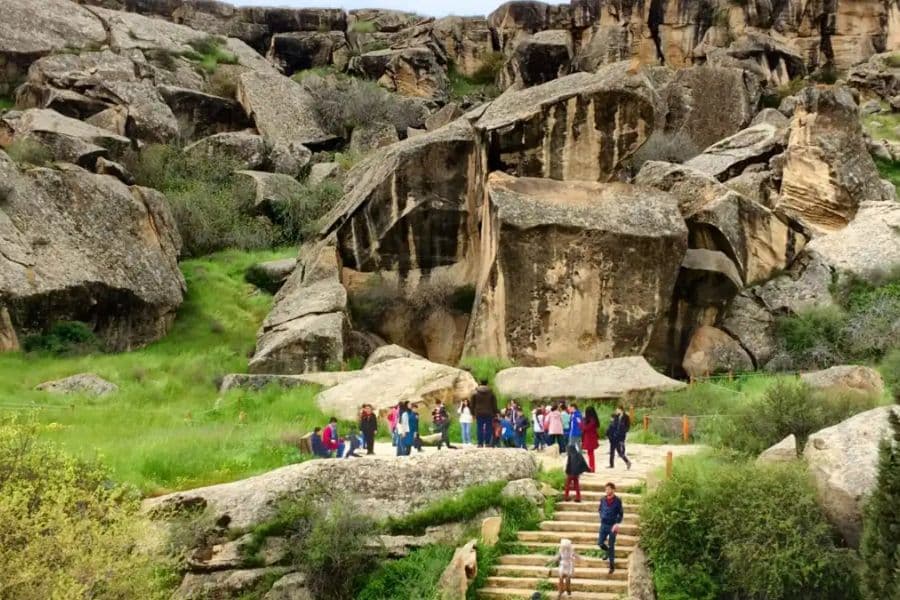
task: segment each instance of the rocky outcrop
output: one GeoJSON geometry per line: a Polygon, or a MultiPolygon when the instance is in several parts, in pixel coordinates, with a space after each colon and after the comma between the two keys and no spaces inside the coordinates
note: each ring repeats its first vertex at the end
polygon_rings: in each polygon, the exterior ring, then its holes
{"type": "Polygon", "coordinates": [[[176,263],[181,241],[165,198],[155,190],[127,186],[114,177],[93,174],[71,165],[53,169],[38,168],[22,172],[4,153],[0,152],[0,179],[3,183],[3,200],[0,204],[0,296],[18,335],[41,332],[61,320],[88,322],[109,349],[118,350],[135,348],[162,337],[172,323],[186,286],[176,263]]]}
{"type": "Polygon", "coordinates": [[[754,367],[753,362],[745,350],[732,338],[728,334],[717,328],[708,326],[702,326],[693,333],[682,363],[683,368],[689,377],[703,377],[721,373],[736,373],[752,371],[754,367]]]}
{"type": "Polygon", "coordinates": [[[320,393],[315,400],[321,412],[343,419],[353,419],[357,417],[363,403],[371,404],[377,413],[385,413],[402,401],[420,405],[419,413],[424,417],[429,414],[436,401],[440,400],[448,406],[453,406],[470,397],[478,385],[471,374],[463,370],[417,358],[396,358],[365,367],[358,375],[320,393]]]}
{"type": "Polygon", "coordinates": [[[685,166],[695,169],[720,181],[725,181],[741,174],[747,167],[754,165],[767,164],[769,159],[783,151],[787,141],[785,129],[769,123],[758,123],[710,146],[699,155],[686,162],[685,166]]]}
{"type": "Polygon", "coordinates": [[[275,297],[275,305],[264,321],[257,337],[256,351],[249,365],[250,372],[284,374],[320,371],[342,364],[344,357],[344,345],[349,326],[345,312],[347,304],[347,294],[339,279],[340,262],[333,241],[327,240],[304,248],[293,273],[275,297]]]}
{"type": "Polygon", "coordinates": [[[809,245],[809,251],[819,256],[827,264],[842,274],[856,277],[873,283],[878,281],[885,271],[900,263],[900,205],[896,202],[862,202],[852,222],[846,227],[836,232],[814,239],[809,245]]]}
{"type": "Polygon", "coordinates": [[[422,357],[405,348],[395,344],[389,344],[377,348],[368,358],[366,362],[366,367],[373,366],[393,359],[400,358],[422,359],[422,357]]]}
{"type": "Polygon", "coordinates": [[[183,600],[202,600],[210,598],[237,598],[249,592],[255,591],[258,587],[274,576],[283,575],[289,571],[285,568],[256,568],[252,569],[240,569],[221,571],[210,573],[187,573],[173,597],[183,600]]]}
{"type": "Polygon", "coordinates": [[[628,561],[628,595],[631,600],[656,600],[656,594],[650,562],[642,546],[637,545],[629,556],[628,561]]]}
{"type": "Polygon", "coordinates": [[[565,30],[556,29],[538,32],[530,36],[524,36],[516,46],[512,56],[503,73],[506,87],[517,84],[528,87],[552,81],[568,73],[574,52],[572,34],[565,30]]]}
{"type": "Polygon", "coordinates": [[[767,449],[758,456],[756,460],[757,463],[778,463],[793,462],[798,460],[798,448],[796,438],[794,434],[790,434],[781,441],[767,449]]]}
{"type": "Polygon", "coordinates": [[[234,529],[249,528],[275,515],[279,501],[306,493],[318,494],[320,500],[327,501],[338,488],[356,500],[363,513],[381,519],[390,516],[402,516],[444,497],[451,496],[472,485],[534,477],[538,465],[533,455],[514,449],[466,449],[455,452],[428,453],[409,457],[375,457],[365,460],[313,460],[285,467],[243,480],[161,496],[144,502],[144,509],[150,513],[192,506],[205,506],[214,520],[234,529]]]}
{"type": "Polygon", "coordinates": [[[389,123],[377,122],[362,125],[354,128],[350,140],[350,151],[363,155],[373,150],[398,142],[399,140],[395,126],[389,123]]]}
{"type": "Polygon", "coordinates": [[[278,259],[255,264],[248,268],[245,274],[245,280],[252,284],[273,294],[277,293],[287,279],[295,269],[297,262],[295,258],[287,258],[285,259],[278,259]]]}
{"type": "Polygon", "coordinates": [[[889,433],[888,412],[896,409],[892,407],[880,407],[854,416],[838,424],[810,435],[803,454],[817,488],[819,501],[828,519],[851,547],[858,547],[862,528],[863,506],[877,483],[879,442],[889,433]]]}
{"type": "Polygon", "coordinates": [[[351,72],[376,80],[384,88],[405,96],[444,102],[448,101],[450,84],[444,68],[440,65],[433,51],[429,47],[413,46],[401,48],[371,51],[351,59],[349,68],[351,72]]]}
{"type": "Polygon", "coordinates": [[[212,160],[225,161],[236,168],[241,169],[254,169],[264,167],[268,158],[268,154],[265,142],[261,136],[246,130],[215,134],[197,141],[184,148],[185,155],[195,160],[212,160]]]}
{"type": "Polygon", "coordinates": [[[621,183],[606,184],[517,178],[495,173],[488,179],[488,201],[481,231],[485,251],[476,296],[476,305],[467,338],[466,354],[499,356],[529,365],[640,354],[646,347],[655,322],[667,306],[686,245],[686,231],[673,198],[667,194],[621,183]]]}
{"type": "Polygon", "coordinates": [[[812,388],[836,393],[853,392],[880,397],[884,391],[884,383],[880,374],[873,368],[855,365],[841,365],[818,371],[801,374],[801,380],[812,388]]]}
{"type": "Polygon", "coordinates": [[[45,382],[36,386],[35,390],[56,394],[77,394],[89,396],[103,396],[115,393],[118,389],[118,386],[92,373],[82,373],[58,380],[45,382]]]}
{"type": "Polygon", "coordinates": [[[248,207],[257,214],[279,215],[279,209],[284,207],[303,193],[304,188],[298,181],[289,175],[256,171],[241,170],[235,172],[234,198],[242,206],[248,207]]]}
{"type": "Polygon", "coordinates": [[[782,178],[781,197],[776,209],[796,221],[813,235],[832,233],[845,227],[854,217],[861,201],[894,200],[895,194],[882,183],[877,170],[867,151],[858,115],[857,107],[850,92],[844,88],[823,89],[809,86],[799,96],[792,121],[782,178]]]}
{"type": "Polygon", "coordinates": [[[473,539],[455,551],[451,561],[442,574],[438,582],[438,592],[440,600],[465,600],[470,582],[476,577],[478,569],[476,546],[477,540],[473,539]]]}
{"type": "Polygon", "coordinates": [[[848,74],[847,81],[849,85],[869,95],[873,95],[888,103],[900,94],[900,70],[895,57],[896,53],[892,51],[871,56],[867,61],[852,68],[848,74]]]}
{"type": "Polygon", "coordinates": [[[684,383],[667,377],[657,372],[641,357],[625,357],[575,365],[564,369],[555,366],[541,367],[513,367],[497,372],[495,383],[498,392],[507,397],[542,399],[565,398],[576,400],[588,400],[620,398],[630,393],[646,391],[657,392],[673,391],[687,387],[684,383]]]}

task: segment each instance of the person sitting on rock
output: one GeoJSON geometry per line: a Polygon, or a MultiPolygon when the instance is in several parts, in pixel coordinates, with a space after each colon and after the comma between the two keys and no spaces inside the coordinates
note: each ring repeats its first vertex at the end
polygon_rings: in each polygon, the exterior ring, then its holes
{"type": "Polygon", "coordinates": [[[570,539],[563,538],[560,542],[560,546],[556,555],[550,564],[558,563],[558,594],[557,599],[562,598],[564,589],[569,597],[571,597],[571,580],[574,575],[574,566],[575,560],[579,560],[583,558],[575,552],[573,543],[570,539]]]}
{"type": "Polygon", "coordinates": [[[311,447],[313,455],[319,458],[331,458],[331,454],[324,445],[320,434],[321,428],[316,426],[310,438],[311,447]]]}
{"type": "Polygon", "coordinates": [[[605,487],[606,493],[605,497],[600,500],[600,505],[598,510],[600,518],[600,528],[598,542],[600,549],[607,553],[609,564],[609,574],[615,573],[615,542],[619,529],[619,524],[623,521],[624,512],[621,500],[615,493],[616,487],[613,482],[608,482],[605,487]]]}
{"type": "Polygon", "coordinates": [[[343,455],[344,445],[343,441],[338,437],[337,423],[337,419],[332,417],[323,432],[323,436],[322,440],[324,446],[329,453],[334,453],[333,456],[339,457],[343,455]]]}

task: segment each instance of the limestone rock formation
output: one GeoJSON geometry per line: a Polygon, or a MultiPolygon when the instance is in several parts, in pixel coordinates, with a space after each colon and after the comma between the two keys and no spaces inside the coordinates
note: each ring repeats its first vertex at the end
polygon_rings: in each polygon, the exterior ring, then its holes
{"type": "Polygon", "coordinates": [[[555,366],[541,367],[514,367],[502,370],[496,376],[495,384],[498,392],[508,397],[541,399],[568,398],[580,400],[620,398],[629,393],[645,391],[663,392],[683,389],[687,384],[667,377],[655,371],[643,357],[625,357],[575,365],[564,369],[555,366]]]}
{"type": "Polygon", "coordinates": [[[796,220],[813,235],[830,233],[844,228],[853,218],[861,201],[893,200],[895,196],[887,191],[881,180],[864,142],[856,105],[850,92],[844,88],[822,89],[811,87],[802,91],[793,117],[782,179],[781,197],[777,210],[796,220]]]}
{"type": "Polygon", "coordinates": [[[388,123],[377,122],[362,125],[355,128],[352,133],[349,147],[351,152],[355,152],[362,155],[379,148],[390,145],[399,141],[396,129],[392,124],[388,123]]]}
{"type": "Polygon", "coordinates": [[[183,600],[201,600],[209,598],[235,598],[254,590],[266,580],[272,577],[287,573],[287,568],[263,568],[228,570],[209,573],[187,573],[173,597],[183,600]]]}
{"type": "Polygon", "coordinates": [[[275,304],[258,333],[256,351],[249,365],[250,373],[287,374],[326,370],[329,366],[340,365],[344,357],[344,341],[348,331],[346,311],[347,295],[339,280],[339,260],[333,241],[327,240],[304,248],[293,273],[275,297],[275,304]]]}
{"type": "Polygon", "coordinates": [[[607,184],[516,178],[497,173],[491,175],[487,185],[489,201],[481,235],[486,253],[476,294],[476,305],[466,342],[466,354],[507,357],[526,364],[598,359],[639,354],[645,349],[655,322],[668,306],[680,262],[686,248],[686,231],[674,199],[667,194],[621,183],[607,184]]]}
{"type": "Polygon", "coordinates": [[[109,349],[122,350],[139,347],[164,335],[172,323],[186,286],[176,263],[181,241],[165,198],[156,191],[138,187],[129,188],[114,177],[92,174],[72,165],[51,169],[40,168],[22,171],[0,151],[0,181],[4,181],[4,199],[0,206],[0,296],[18,335],[41,332],[61,319],[88,322],[109,349]]]}
{"type": "Polygon", "coordinates": [[[685,163],[685,166],[695,169],[722,181],[728,180],[740,174],[750,165],[767,163],[769,159],[783,150],[786,144],[786,130],[769,123],[760,123],[743,130],[710,146],[699,155],[685,163]]]}
{"type": "Polygon", "coordinates": [[[850,71],[847,78],[848,85],[865,92],[872,94],[885,101],[889,102],[900,93],[900,69],[896,64],[896,60],[892,58],[896,52],[887,52],[871,56],[866,62],[854,66],[850,71]]]}
{"type": "Polygon", "coordinates": [[[420,46],[372,50],[350,60],[350,71],[378,82],[384,88],[405,96],[428,99],[441,102],[447,101],[449,94],[449,79],[431,48],[420,46]]]}
{"type": "Polygon", "coordinates": [[[55,394],[78,394],[92,396],[103,396],[118,392],[118,386],[92,373],[81,373],[58,380],[45,382],[36,386],[36,390],[43,391],[55,394]]]}
{"type": "Polygon", "coordinates": [[[343,419],[353,419],[357,417],[362,404],[367,403],[372,405],[377,413],[384,413],[401,401],[420,404],[420,415],[425,419],[436,401],[440,400],[450,407],[470,397],[477,385],[471,374],[460,369],[427,361],[420,358],[396,358],[365,367],[360,375],[321,392],[316,399],[317,406],[325,413],[343,419]]]}
{"type": "Polygon", "coordinates": [[[294,270],[296,266],[297,262],[295,258],[287,258],[263,262],[252,265],[245,274],[245,280],[271,293],[275,294],[281,287],[294,270]]]}
{"type": "Polygon", "coordinates": [[[277,580],[263,598],[263,600],[313,600],[313,596],[306,586],[306,577],[301,573],[288,573],[277,580]]]}
{"type": "Polygon", "coordinates": [[[812,388],[836,392],[854,392],[881,397],[884,391],[884,383],[878,371],[869,367],[854,365],[841,365],[818,371],[801,374],[801,379],[812,388]]]}
{"type": "Polygon", "coordinates": [[[473,539],[455,551],[453,557],[441,576],[438,583],[439,596],[440,600],[465,600],[470,582],[477,576],[477,557],[476,546],[477,540],[473,539]]]}
{"type": "Polygon", "coordinates": [[[503,73],[508,79],[509,84],[503,87],[507,87],[517,82],[523,86],[528,87],[548,82],[567,74],[574,54],[572,36],[569,31],[558,29],[539,31],[533,35],[523,37],[519,42],[507,66],[509,71],[503,73]]]}
{"type": "Polygon", "coordinates": [[[235,171],[235,185],[234,190],[235,200],[243,206],[249,207],[258,214],[272,214],[277,215],[279,207],[284,206],[303,192],[303,186],[294,178],[285,174],[243,170],[235,171]]]}
{"type": "Polygon", "coordinates": [[[646,553],[641,545],[637,545],[629,556],[628,561],[628,595],[631,600],[656,600],[656,596],[651,567],[646,553]]]}
{"type": "Polygon", "coordinates": [[[400,358],[422,359],[422,357],[405,348],[395,344],[389,344],[378,348],[369,356],[366,362],[366,367],[373,366],[393,359],[400,358]]]}
{"type": "Polygon", "coordinates": [[[241,106],[233,98],[226,98],[194,89],[168,85],[159,85],[158,91],[175,116],[179,124],[181,138],[185,140],[194,140],[218,133],[245,129],[252,125],[241,106]]]}
{"type": "Polygon", "coordinates": [[[541,489],[541,485],[538,481],[531,479],[523,479],[519,480],[511,481],[502,489],[501,496],[508,498],[524,498],[528,500],[536,506],[542,507],[546,499],[541,489]]]}
{"type": "Polygon", "coordinates": [[[862,202],[852,222],[846,227],[836,232],[814,239],[809,245],[809,251],[821,257],[824,262],[841,273],[874,282],[887,270],[900,263],[900,204],[896,202],[862,202]]]}
{"type": "Polygon", "coordinates": [[[752,371],[754,364],[747,352],[730,336],[718,328],[703,325],[694,332],[685,354],[682,365],[689,377],[700,377],[723,373],[736,373],[752,371]]]}
{"type": "Polygon", "coordinates": [[[235,373],[224,376],[219,388],[220,394],[236,389],[243,389],[258,391],[270,385],[275,385],[285,388],[305,386],[316,386],[322,388],[332,387],[362,375],[362,371],[325,371],[291,375],[279,374],[257,374],[235,373]]]}
{"type": "Polygon", "coordinates": [[[203,138],[185,147],[184,152],[186,156],[212,160],[225,161],[241,169],[252,169],[261,168],[267,160],[267,150],[265,142],[262,137],[251,132],[245,130],[220,133],[203,138]]]}
{"type": "Polygon", "coordinates": [[[237,529],[251,527],[264,521],[275,513],[280,500],[312,490],[324,490],[330,496],[331,490],[340,489],[356,499],[364,513],[382,519],[388,516],[401,516],[441,498],[450,496],[474,485],[533,477],[537,470],[537,463],[533,455],[513,449],[467,449],[454,452],[429,453],[408,457],[375,457],[365,460],[314,460],[277,469],[261,475],[238,481],[170,494],[144,501],[144,510],[154,513],[164,509],[204,505],[216,521],[227,523],[230,528],[237,529]]]}
{"type": "Polygon", "coordinates": [[[896,409],[892,407],[881,407],[855,415],[839,424],[810,435],[803,454],[817,488],[819,501],[828,519],[851,547],[858,547],[862,526],[863,505],[876,484],[880,440],[889,433],[888,412],[896,409]]]}
{"type": "Polygon", "coordinates": [[[758,456],[756,460],[759,463],[780,463],[797,461],[799,457],[796,437],[792,433],[781,441],[767,449],[758,456]]]}

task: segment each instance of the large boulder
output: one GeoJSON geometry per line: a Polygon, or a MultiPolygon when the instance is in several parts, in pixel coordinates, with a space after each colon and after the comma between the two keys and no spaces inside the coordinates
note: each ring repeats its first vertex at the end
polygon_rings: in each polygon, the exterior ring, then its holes
{"type": "Polygon", "coordinates": [[[808,439],[803,455],[815,483],[820,503],[828,519],[851,547],[857,547],[860,539],[864,506],[877,481],[879,448],[880,443],[889,433],[888,412],[897,408],[889,407],[880,407],[856,415],[836,425],[814,433],[808,439]]]}
{"type": "Polygon", "coordinates": [[[801,380],[814,389],[824,390],[838,393],[847,392],[854,392],[881,397],[884,391],[884,383],[878,371],[870,367],[855,365],[841,365],[818,371],[801,374],[801,380]]]}
{"type": "Polygon", "coordinates": [[[573,46],[572,33],[567,30],[555,29],[538,32],[530,36],[523,37],[516,47],[512,57],[508,64],[510,84],[514,82],[519,82],[525,87],[537,85],[556,79],[568,72],[574,53],[573,46]]]}
{"type": "Polygon", "coordinates": [[[739,175],[748,167],[752,165],[767,164],[770,158],[783,151],[786,144],[787,133],[785,129],[769,123],[759,123],[743,130],[708,147],[699,155],[686,162],[685,166],[692,168],[711,176],[720,181],[725,181],[739,175]]]}
{"type": "Polygon", "coordinates": [[[632,71],[627,63],[618,63],[601,68],[595,73],[576,73],[524,90],[507,92],[490,104],[476,124],[491,152],[491,168],[521,176],[602,181],[611,179],[624,162],[644,143],[661,119],[662,103],[653,83],[645,71],[632,71]]]}
{"type": "Polygon", "coordinates": [[[407,349],[395,344],[387,344],[376,349],[371,353],[366,362],[366,367],[373,366],[391,360],[398,358],[404,358],[421,359],[424,358],[407,349]]]}
{"type": "Polygon", "coordinates": [[[328,67],[334,64],[338,69],[342,69],[346,65],[350,52],[345,34],[340,31],[294,31],[273,35],[266,55],[269,60],[280,67],[284,73],[289,74],[299,71],[313,68],[328,67]]]}
{"type": "Polygon", "coordinates": [[[889,101],[900,93],[900,69],[897,65],[896,52],[892,51],[871,56],[866,62],[854,66],[848,73],[847,80],[849,85],[860,90],[873,94],[885,101],[889,101]]]}
{"type": "Polygon", "coordinates": [[[477,540],[473,539],[455,551],[451,560],[439,579],[438,586],[440,600],[465,600],[470,582],[477,576],[477,557],[476,546],[477,540]]]}
{"type": "Polygon", "coordinates": [[[304,248],[293,273],[276,295],[274,307],[265,319],[257,337],[256,351],[248,366],[251,373],[291,374],[325,370],[340,365],[344,358],[344,343],[350,329],[346,314],[347,294],[339,279],[339,261],[333,240],[325,240],[304,248]]]}
{"type": "Polygon", "coordinates": [[[55,394],[79,394],[91,396],[103,396],[118,392],[118,386],[92,373],[81,373],[58,380],[50,381],[38,385],[35,389],[37,390],[55,394]]]}
{"type": "Polygon", "coordinates": [[[798,450],[796,438],[794,434],[790,434],[781,441],[762,452],[756,459],[756,463],[777,463],[794,462],[798,460],[798,450]]]}
{"type": "Polygon", "coordinates": [[[71,165],[53,169],[33,169],[22,172],[5,153],[0,152],[0,181],[4,181],[0,211],[0,297],[20,338],[23,334],[38,333],[63,320],[89,323],[108,348],[115,350],[135,348],[162,337],[170,327],[185,290],[184,280],[176,262],[182,242],[164,196],[152,189],[127,186],[114,177],[93,174],[71,165]]]}
{"type": "Polygon", "coordinates": [[[809,251],[821,257],[823,261],[843,275],[853,276],[873,283],[900,263],[900,202],[862,202],[857,213],[848,226],[836,232],[816,238],[808,246],[809,251]]]}
{"type": "Polygon", "coordinates": [[[448,59],[453,62],[458,72],[468,77],[477,76],[484,69],[486,61],[494,59],[496,55],[493,48],[491,31],[485,17],[468,17],[448,16],[435,21],[433,27],[433,34],[446,50],[448,59]]]}
{"type": "Polygon", "coordinates": [[[445,71],[430,48],[422,46],[374,50],[351,59],[349,68],[351,72],[377,81],[379,85],[389,90],[405,96],[428,99],[444,103],[449,97],[450,83],[445,71]]]}
{"type": "Polygon", "coordinates": [[[350,151],[361,155],[385,146],[390,145],[399,141],[396,129],[393,124],[381,122],[362,124],[354,128],[351,135],[350,146],[350,151]]]}
{"type": "Polygon", "coordinates": [[[877,168],[868,153],[855,101],[849,90],[839,87],[831,89],[808,87],[799,94],[792,121],[782,178],[781,197],[776,209],[799,223],[813,235],[827,234],[842,229],[853,219],[861,202],[895,200],[893,188],[882,183],[877,168]]]}
{"type": "Polygon", "coordinates": [[[185,147],[184,153],[195,160],[218,161],[225,161],[236,168],[243,169],[254,169],[262,167],[267,161],[267,150],[265,142],[262,137],[250,131],[235,131],[214,134],[199,140],[185,147]]]}
{"type": "Polygon", "coordinates": [[[648,391],[653,392],[667,392],[685,388],[686,384],[660,374],[642,357],[625,357],[575,365],[565,368],[552,366],[542,367],[514,367],[502,370],[496,376],[495,383],[498,393],[507,397],[541,399],[568,398],[578,400],[611,399],[620,398],[631,393],[648,391]]]}
{"type": "Polygon", "coordinates": [[[697,329],[692,336],[684,357],[682,366],[689,377],[702,377],[722,373],[730,373],[752,371],[754,366],[750,357],[740,344],[722,330],[709,326],[702,326],[697,329]]]}
{"type": "Polygon", "coordinates": [[[261,214],[268,214],[278,216],[280,208],[286,207],[303,194],[304,188],[295,178],[284,174],[245,170],[235,171],[234,198],[241,206],[248,207],[255,212],[261,214]]]}
{"type": "Polygon", "coordinates": [[[466,354],[499,356],[530,364],[599,359],[640,354],[646,348],[655,322],[668,307],[687,242],[687,232],[674,199],[666,193],[622,183],[562,182],[544,179],[516,178],[496,172],[488,178],[488,216],[481,227],[484,247],[489,249],[479,277],[475,308],[466,341],[466,354]]]}
{"type": "Polygon", "coordinates": [[[429,413],[436,401],[440,400],[450,407],[470,397],[477,385],[471,374],[463,370],[417,358],[397,358],[365,367],[360,375],[321,392],[316,399],[317,406],[325,413],[343,419],[355,419],[363,403],[371,404],[377,413],[385,413],[402,401],[421,404],[421,410],[429,413]]]}
{"type": "Polygon", "coordinates": [[[261,262],[250,266],[245,273],[245,280],[252,284],[273,294],[277,293],[287,279],[295,269],[297,261],[294,257],[261,262]]]}
{"type": "Polygon", "coordinates": [[[451,497],[470,486],[533,477],[537,471],[537,462],[531,454],[515,449],[466,449],[455,452],[428,453],[407,457],[388,457],[376,456],[366,460],[313,460],[280,468],[261,475],[238,481],[170,494],[144,501],[144,509],[152,513],[171,508],[205,506],[214,520],[235,529],[246,529],[263,522],[275,514],[281,500],[311,492],[318,495],[319,500],[327,502],[338,489],[357,500],[362,511],[379,519],[391,516],[402,516],[444,497],[451,497]]]}
{"type": "Polygon", "coordinates": [[[231,98],[226,98],[193,89],[169,85],[160,85],[157,90],[175,115],[180,127],[180,132],[182,140],[193,140],[218,133],[243,129],[252,125],[240,105],[231,98]]]}

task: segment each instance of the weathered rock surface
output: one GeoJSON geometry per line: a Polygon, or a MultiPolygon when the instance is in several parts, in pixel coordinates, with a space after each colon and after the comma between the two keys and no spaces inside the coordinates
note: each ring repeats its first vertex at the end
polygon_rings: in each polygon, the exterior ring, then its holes
{"type": "Polygon", "coordinates": [[[256,351],[249,365],[250,372],[286,374],[326,370],[342,363],[344,356],[344,341],[349,329],[346,315],[347,295],[339,280],[339,261],[333,241],[327,240],[304,248],[298,260],[298,266],[275,297],[275,305],[264,321],[258,334],[256,351]]]}
{"type": "Polygon", "coordinates": [[[862,528],[863,506],[876,485],[879,447],[881,439],[889,434],[888,411],[897,410],[893,407],[880,407],[854,416],[836,425],[810,435],[803,454],[817,488],[819,501],[828,519],[851,547],[858,547],[862,528]]]}
{"type": "Polygon", "coordinates": [[[572,36],[570,32],[562,29],[552,29],[538,32],[530,36],[524,36],[516,46],[515,50],[507,66],[509,70],[507,87],[515,83],[519,83],[525,87],[537,85],[556,79],[568,73],[574,53],[572,36]]]}
{"type": "Polygon", "coordinates": [[[878,371],[869,367],[854,365],[841,365],[818,371],[801,374],[801,379],[812,388],[836,392],[856,392],[871,395],[880,396],[884,391],[884,383],[878,371]]]}
{"type": "Polygon", "coordinates": [[[648,558],[642,546],[637,545],[628,558],[628,595],[631,600],[656,600],[655,587],[654,587],[652,571],[648,558]]]}
{"type": "Polygon", "coordinates": [[[297,71],[314,68],[327,67],[333,65],[340,69],[346,66],[350,56],[350,50],[346,37],[343,32],[335,31],[294,31],[273,35],[266,56],[273,63],[281,68],[283,72],[289,75],[297,71]]]}
{"type": "Polygon", "coordinates": [[[429,453],[407,457],[376,457],[365,460],[338,460],[320,459],[285,467],[244,480],[166,495],[145,501],[144,508],[149,511],[200,504],[206,506],[216,520],[224,518],[231,528],[251,527],[274,515],[280,499],[322,489],[322,500],[329,498],[332,490],[339,489],[358,499],[362,511],[378,518],[403,515],[445,496],[449,496],[473,485],[533,477],[538,469],[533,455],[513,449],[465,449],[455,452],[429,453]]]}
{"type": "Polygon", "coordinates": [[[733,338],[723,331],[714,327],[702,326],[695,331],[687,348],[682,364],[685,371],[690,377],[702,377],[722,373],[739,373],[753,370],[753,362],[748,354],[733,338]]]}
{"type": "Polygon", "coordinates": [[[20,347],[17,334],[12,324],[10,316],[6,307],[0,307],[0,352],[18,351],[20,347]]]}
{"type": "Polygon", "coordinates": [[[563,369],[555,366],[541,367],[515,367],[499,371],[495,380],[497,391],[504,396],[535,399],[568,398],[584,400],[622,397],[630,392],[649,391],[663,392],[683,389],[687,384],[667,377],[655,371],[643,357],[624,357],[576,365],[563,369]]]}
{"type": "Polygon", "coordinates": [[[0,294],[18,335],[41,332],[61,319],[87,322],[110,349],[121,350],[138,347],[161,337],[169,329],[186,287],[176,261],[182,243],[165,198],[156,191],[138,187],[129,188],[114,177],[92,174],[71,165],[54,169],[33,169],[23,172],[0,151],[0,181],[5,181],[5,198],[0,207],[0,294]]]}
{"type": "Polygon", "coordinates": [[[852,68],[848,74],[847,79],[849,85],[857,89],[871,93],[886,101],[890,100],[900,93],[900,69],[896,65],[896,61],[893,57],[896,52],[887,52],[871,56],[867,61],[852,68]]]}
{"type": "Polygon", "coordinates": [[[361,154],[365,154],[376,149],[398,142],[399,138],[395,126],[389,123],[377,122],[355,127],[351,135],[350,146],[350,151],[361,154]]]}
{"type": "Polygon", "coordinates": [[[262,167],[265,163],[267,158],[267,151],[265,142],[262,137],[249,131],[235,131],[215,134],[197,141],[184,148],[184,153],[189,157],[195,157],[199,159],[225,161],[241,169],[254,169],[262,167]]]}
{"type": "Polygon", "coordinates": [[[218,133],[244,129],[252,125],[241,106],[231,98],[226,98],[193,89],[161,84],[158,88],[160,94],[178,120],[181,138],[187,140],[194,140],[218,133]]]}
{"type": "Polygon", "coordinates": [[[257,391],[262,389],[269,385],[276,385],[287,388],[311,385],[326,388],[334,386],[360,376],[362,371],[334,371],[332,372],[316,372],[293,375],[273,374],[249,374],[239,373],[226,375],[222,380],[219,391],[224,393],[234,389],[245,389],[257,391]]]}
{"type": "Polygon", "coordinates": [[[685,166],[695,169],[722,181],[728,180],[742,173],[748,166],[756,164],[766,164],[770,158],[783,150],[786,144],[786,130],[767,123],[762,123],[744,129],[732,136],[718,142],[709,147],[701,154],[686,162],[685,166]]]}
{"type": "Polygon", "coordinates": [[[263,598],[263,600],[313,600],[313,597],[306,586],[306,577],[301,573],[290,573],[277,580],[263,598]]]}
{"type": "Polygon", "coordinates": [[[479,276],[475,309],[466,342],[466,354],[508,357],[525,364],[542,364],[640,354],[645,349],[657,318],[667,309],[686,244],[686,231],[674,199],[666,193],[621,183],[562,182],[527,178],[515,178],[496,172],[488,178],[489,218],[483,222],[482,237],[489,251],[479,276]]]}
{"type": "Polygon", "coordinates": [[[395,344],[389,344],[377,348],[368,358],[365,366],[369,367],[391,360],[398,358],[423,359],[424,358],[407,349],[395,344]]]}
{"type": "Polygon", "coordinates": [[[276,567],[274,568],[262,568],[220,571],[209,573],[188,573],[175,593],[175,597],[184,600],[203,600],[211,598],[236,598],[253,590],[267,579],[274,575],[284,574],[288,571],[286,568],[276,567]]]}
{"type": "Polygon", "coordinates": [[[295,269],[297,262],[296,258],[287,258],[263,262],[252,265],[245,274],[245,280],[273,294],[277,293],[287,279],[295,269]]]}
{"type": "Polygon", "coordinates": [[[303,193],[304,188],[297,180],[286,174],[244,170],[235,171],[234,197],[236,201],[243,206],[250,207],[255,213],[277,215],[279,208],[288,204],[303,193]]]}
{"type": "Polygon", "coordinates": [[[310,171],[307,180],[308,184],[315,186],[327,181],[333,181],[340,184],[343,178],[343,170],[338,162],[326,162],[314,164],[310,167],[310,171]]]}
{"type": "Polygon", "coordinates": [[[536,506],[542,507],[546,499],[542,491],[540,482],[530,479],[522,479],[520,480],[511,481],[502,489],[501,496],[508,498],[524,498],[528,500],[536,506]]]}
{"type": "Polygon", "coordinates": [[[92,373],[82,373],[62,379],[43,383],[34,388],[37,390],[55,394],[77,394],[93,396],[103,396],[118,392],[118,386],[92,373]]]}
{"type": "Polygon", "coordinates": [[[449,80],[444,70],[439,63],[432,49],[422,46],[413,46],[369,51],[350,60],[349,71],[376,81],[384,88],[405,96],[428,99],[445,103],[449,96],[449,80]]]}
{"type": "Polygon", "coordinates": [[[355,419],[363,403],[371,404],[378,413],[385,412],[402,400],[420,404],[420,415],[425,416],[437,400],[442,400],[447,406],[454,406],[462,400],[470,397],[478,385],[470,373],[456,368],[427,361],[420,358],[396,358],[364,368],[358,376],[321,392],[316,399],[317,405],[324,413],[344,419],[355,419]]]}
{"type": "Polygon", "coordinates": [[[756,460],[759,463],[779,463],[796,461],[799,460],[796,436],[791,434],[759,455],[756,460]]]}
{"type": "Polygon", "coordinates": [[[852,222],[846,227],[836,232],[814,239],[808,246],[809,252],[817,254],[826,263],[840,273],[857,277],[874,283],[887,270],[900,263],[900,202],[862,202],[852,222]]]}
{"type": "Polygon", "coordinates": [[[465,600],[470,582],[477,576],[477,557],[476,546],[477,540],[474,539],[456,550],[450,562],[439,579],[438,588],[440,600],[465,600]]]}
{"type": "Polygon", "coordinates": [[[809,87],[800,92],[792,121],[782,180],[781,197],[776,209],[794,219],[815,236],[843,229],[853,218],[861,201],[894,200],[894,193],[888,193],[867,150],[859,121],[858,110],[851,93],[845,88],[824,89],[809,87]]]}

